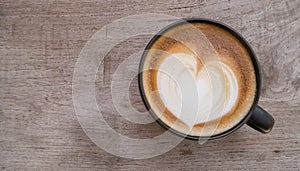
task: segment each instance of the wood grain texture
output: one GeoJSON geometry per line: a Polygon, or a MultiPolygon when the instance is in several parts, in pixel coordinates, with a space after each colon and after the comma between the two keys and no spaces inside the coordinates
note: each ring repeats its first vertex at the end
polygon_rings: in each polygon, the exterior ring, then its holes
{"type": "MultiPolygon", "coordinates": [[[[208,0],[197,1],[193,0],[140,1],[130,0],[95,1],[89,0],[31,0],[27,1],[17,0],[0,0],[0,170],[251,170],[299,170],[300,166],[300,54],[300,1],[296,0],[283,1],[279,0],[254,1],[250,0],[230,0],[226,1],[208,0]],[[233,134],[222,139],[211,141],[201,145],[194,141],[185,140],[169,152],[153,158],[140,160],[127,159],[114,156],[100,149],[85,135],[76,118],[72,101],[72,79],[74,67],[80,51],[88,39],[98,30],[116,19],[143,12],[162,13],[182,17],[200,17],[209,18],[221,21],[231,26],[240,32],[249,42],[256,53],[261,66],[263,83],[261,96],[259,104],[273,115],[276,121],[273,131],[267,135],[263,135],[245,126],[233,134]]],[[[131,38],[119,44],[108,54],[101,65],[103,69],[98,72],[96,83],[97,99],[105,98],[104,108],[105,118],[112,127],[124,135],[137,138],[144,138],[156,136],[164,131],[158,124],[154,123],[145,126],[124,121],[110,105],[109,87],[112,76],[118,65],[130,54],[144,48],[152,35],[144,35],[131,38]]],[[[145,111],[138,93],[137,82],[135,78],[130,87],[130,99],[134,107],[141,111],[145,111]]]]}

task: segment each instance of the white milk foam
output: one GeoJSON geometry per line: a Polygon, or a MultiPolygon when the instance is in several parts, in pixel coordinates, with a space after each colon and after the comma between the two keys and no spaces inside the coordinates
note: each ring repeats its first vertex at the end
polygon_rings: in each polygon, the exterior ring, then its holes
{"type": "Polygon", "coordinates": [[[229,112],[234,106],[238,97],[238,82],[232,70],[225,64],[220,61],[208,61],[200,67],[200,71],[197,71],[197,63],[195,58],[189,54],[179,53],[168,55],[164,60],[163,60],[159,67],[157,78],[157,84],[160,96],[166,107],[178,118],[190,127],[194,126],[196,124],[206,122],[217,119],[229,112]]]}

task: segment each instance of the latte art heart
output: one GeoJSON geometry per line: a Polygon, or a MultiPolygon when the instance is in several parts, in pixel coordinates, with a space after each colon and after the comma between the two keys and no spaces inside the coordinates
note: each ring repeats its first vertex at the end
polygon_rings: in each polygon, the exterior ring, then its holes
{"type": "Polygon", "coordinates": [[[148,105],[152,112],[165,124],[169,127],[181,133],[196,136],[203,136],[205,137],[222,133],[232,128],[240,122],[249,112],[254,101],[256,90],[256,82],[255,71],[250,54],[241,42],[231,33],[217,26],[207,23],[186,23],[177,26],[165,32],[153,42],[149,48],[143,63],[142,83],[148,105]]]}
{"type": "Polygon", "coordinates": [[[159,67],[159,71],[157,74],[157,83],[161,98],[166,107],[178,118],[191,128],[196,124],[197,124],[216,119],[229,112],[236,103],[238,95],[238,85],[237,80],[232,70],[225,64],[219,61],[208,61],[201,67],[197,67],[197,63],[195,57],[191,55],[182,53],[176,53],[168,56],[163,60],[159,67]]]}

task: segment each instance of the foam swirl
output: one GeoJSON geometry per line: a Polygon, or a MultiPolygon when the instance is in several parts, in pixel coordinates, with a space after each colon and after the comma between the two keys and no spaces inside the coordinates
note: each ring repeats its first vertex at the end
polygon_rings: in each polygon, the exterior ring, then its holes
{"type": "Polygon", "coordinates": [[[162,100],[166,107],[178,118],[191,128],[196,124],[202,123],[216,119],[228,113],[235,105],[238,99],[238,82],[236,77],[232,70],[227,65],[220,61],[215,60],[207,61],[200,67],[197,64],[197,58],[191,54],[177,53],[166,56],[159,67],[159,71],[157,74],[157,85],[162,100]]]}

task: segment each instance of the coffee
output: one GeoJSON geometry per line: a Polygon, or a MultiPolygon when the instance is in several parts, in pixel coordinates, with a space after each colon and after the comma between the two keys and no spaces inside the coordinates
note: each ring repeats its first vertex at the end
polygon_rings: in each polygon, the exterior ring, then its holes
{"type": "Polygon", "coordinates": [[[157,116],[160,120],[170,127],[179,132],[193,136],[210,136],[222,133],[230,129],[239,123],[248,113],[254,101],[256,90],[256,83],[255,70],[249,53],[242,43],[230,32],[214,24],[197,22],[191,23],[185,23],[174,26],[166,31],[154,41],[149,48],[142,66],[143,67],[142,80],[144,93],[151,109],[157,116]]]}

